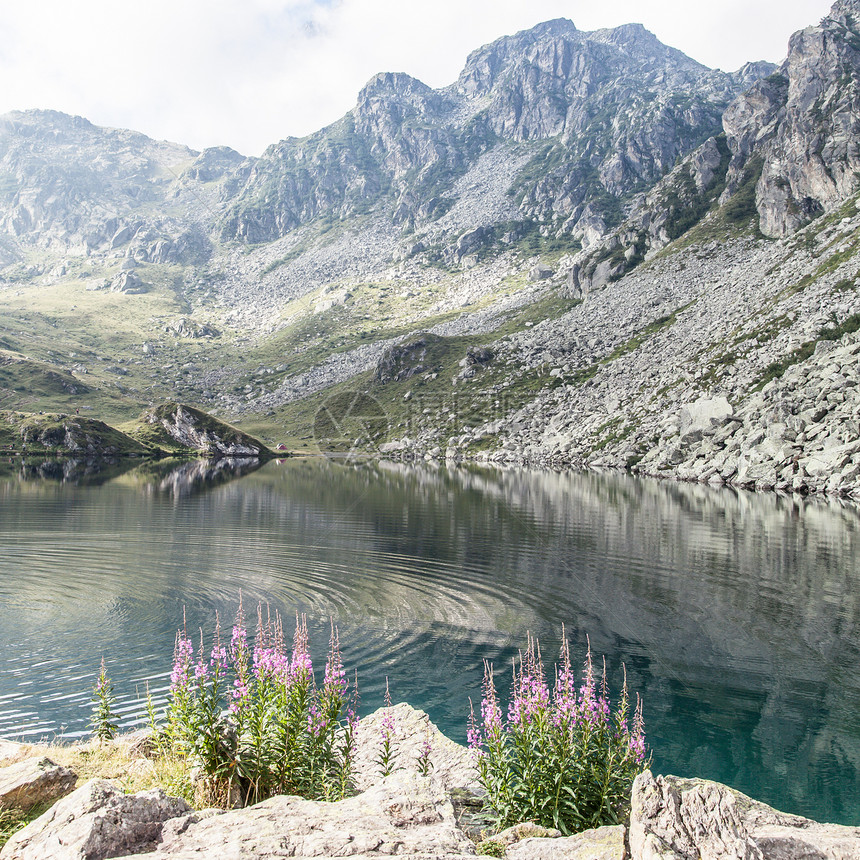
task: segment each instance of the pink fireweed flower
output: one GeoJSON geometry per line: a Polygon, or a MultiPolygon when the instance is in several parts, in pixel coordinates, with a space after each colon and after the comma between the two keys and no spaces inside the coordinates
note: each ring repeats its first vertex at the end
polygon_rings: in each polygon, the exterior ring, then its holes
{"type": "Polygon", "coordinates": [[[642,701],[637,692],[637,705],[634,713],[633,730],[629,742],[630,748],[633,753],[635,761],[639,764],[644,763],[646,755],[644,732],[644,722],[642,710],[642,701]]]}
{"type": "Polygon", "coordinates": [[[227,659],[227,653],[225,648],[219,645],[213,648],[210,655],[210,665],[214,668],[222,669],[227,659]]]}
{"type": "Polygon", "coordinates": [[[556,674],[556,680],[554,692],[555,704],[554,722],[557,726],[563,724],[570,726],[574,723],[577,711],[576,683],[570,658],[569,643],[565,634],[565,629],[563,624],[562,629],[562,644],[560,654],[561,665],[556,674]]]}
{"type": "Polygon", "coordinates": [[[325,716],[316,705],[312,705],[309,710],[307,718],[307,723],[308,733],[313,736],[318,738],[322,735],[327,727],[328,722],[325,716]]]}
{"type": "Polygon", "coordinates": [[[170,693],[175,693],[187,689],[190,679],[190,671],[194,650],[191,640],[181,630],[177,632],[174,653],[174,660],[171,674],[170,693]]]}
{"type": "MultiPolygon", "coordinates": [[[[216,611],[216,620],[212,646],[210,654],[210,667],[216,675],[220,675],[227,661],[227,652],[221,643],[220,614],[216,611]]],[[[201,655],[203,649],[201,645],[201,655]]]]}
{"type": "Polygon", "coordinates": [[[357,713],[351,708],[347,712],[346,721],[350,732],[353,733],[357,730],[359,722],[359,718],[357,713]]]}
{"type": "Polygon", "coordinates": [[[240,679],[237,678],[234,682],[233,688],[231,692],[232,701],[228,709],[231,714],[238,714],[243,708],[250,698],[250,689],[248,685],[240,679]]]}
{"type": "Polygon", "coordinates": [[[511,701],[509,705],[508,720],[511,725],[521,727],[528,725],[538,716],[547,712],[550,699],[549,691],[545,682],[538,642],[529,635],[526,655],[520,654],[518,673],[515,662],[511,701]]]}
{"type": "Polygon", "coordinates": [[[357,671],[356,669],[354,676],[353,690],[350,703],[347,709],[347,723],[350,733],[354,734],[358,727],[359,721],[358,713],[360,708],[360,698],[357,671]]]}
{"type": "Polygon", "coordinates": [[[425,735],[425,737],[419,749],[419,756],[426,759],[431,755],[433,747],[432,744],[432,740],[428,731],[425,735]]]}
{"type": "Polygon", "coordinates": [[[394,738],[396,731],[394,716],[391,710],[392,705],[390,696],[388,679],[386,676],[385,709],[385,713],[381,722],[381,729],[382,743],[384,744],[389,742],[394,738]]]}
{"type": "Polygon", "coordinates": [[[235,621],[232,631],[231,641],[228,652],[238,681],[245,685],[249,682],[249,657],[247,641],[247,633],[245,625],[245,618],[242,600],[242,595],[240,590],[239,605],[235,621]]]}
{"type": "Polygon", "coordinates": [[[473,704],[470,697],[470,711],[469,724],[467,732],[467,739],[469,748],[476,752],[480,753],[480,749],[483,743],[483,739],[481,731],[477,726],[473,704]]]}
{"type": "Polygon", "coordinates": [[[112,691],[111,683],[106,674],[106,669],[104,657],[101,658],[100,670],[94,690],[94,694],[99,697],[103,697],[111,695],[112,691]]]}
{"type": "Polygon", "coordinates": [[[278,677],[280,668],[280,656],[274,648],[254,646],[253,657],[254,674],[258,680],[278,677]]]}
{"type": "Polygon", "coordinates": [[[296,613],[296,629],[294,634],[292,658],[290,664],[290,676],[295,681],[313,679],[312,661],[309,652],[306,616],[296,613]]]}
{"type": "Polygon", "coordinates": [[[492,666],[486,659],[484,665],[485,670],[482,688],[482,698],[481,711],[483,728],[489,740],[497,740],[503,731],[502,713],[497,699],[492,666]]]}
{"type": "Polygon", "coordinates": [[[326,692],[333,695],[337,698],[342,698],[348,685],[340,651],[338,632],[332,621],[329,654],[325,665],[324,686],[326,692]]]}

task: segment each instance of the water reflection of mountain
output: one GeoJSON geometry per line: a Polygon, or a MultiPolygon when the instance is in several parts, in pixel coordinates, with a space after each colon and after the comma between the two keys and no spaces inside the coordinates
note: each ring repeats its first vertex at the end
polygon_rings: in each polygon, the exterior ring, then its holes
{"type": "Polygon", "coordinates": [[[100,457],[89,459],[77,458],[25,459],[9,458],[8,462],[0,461],[0,481],[55,482],[85,486],[100,486],[121,476],[128,476],[129,482],[147,492],[163,493],[178,499],[217,487],[255,471],[261,464],[257,458],[233,458],[182,460],[171,459],[149,460],[142,463],[129,458],[100,457]]]}
{"type": "Polygon", "coordinates": [[[188,461],[165,460],[152,461],[136,469],[130,477],[145,491],[168,495],[177,500],[202,492],[208,491],[256,471],[261,464],[258,458],[238,458],[224,457],[217,459],[199,459],[188,461]]]}
{"type": "Polygon", "coordinates": [[[53,458],[44,460],[29,458],[22,459],[9,457],[0,461],[0,481],[15,480],[35,482],[46,481],[93,486],[99,486],[134,468],[136,463],[127,459],[103,457],[90,459],[84,458],[53,458]]]}

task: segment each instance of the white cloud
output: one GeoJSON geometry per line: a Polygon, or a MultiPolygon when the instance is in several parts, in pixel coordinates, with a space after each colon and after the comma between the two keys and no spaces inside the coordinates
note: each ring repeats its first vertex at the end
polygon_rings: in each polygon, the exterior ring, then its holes
{"type": "Polygon", "coordinates": [[[145,4],[120,4],[113,0],[30,0],[28,4],[4,3],[0,9],[0,73],[5,84],[0,100],[0,111],[37,107],[81,114],[100,124],[135,128],[154,137],[172,139],[197,148],[225,143],[249,155],[288,135],[304,135],[336,119],[353,105],[357,91],[377,70],[405,71],[436,87],[454,81],[469,51],[498,37],[555,17],[568,17],[583,30],[640,21],[666,43],[711,66],[733,69],[750,59],[781,60],[791,31],[815,22],[829,10],[827,0],[725,0],[720,4],[611,0],[598,4],[572,0],[436,0],[433,4],[391,0],[183,0],[150,0],[145,4]]]}

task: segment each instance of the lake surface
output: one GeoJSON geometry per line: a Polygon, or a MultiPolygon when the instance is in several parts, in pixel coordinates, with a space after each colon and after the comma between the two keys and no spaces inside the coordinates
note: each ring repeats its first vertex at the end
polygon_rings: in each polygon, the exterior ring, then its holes
{"type": "Polygon", "coordinates": [[[229,469],[214,476],[195,464],[86,474],[84,469],[0,467],[0,736],[30,738],[86,734],[90,692],[102,654],[114,681],[126,727],[139,723],[145,685],[163,701],[175,632],[186,610],[189,628],[211,631],[216,609],[229,625],[241,589],[247,609],[264,600],[289,618],[297,611],[308,613],[312,650],[323,658],[329,615],[338,623],[347,669],[358,668],[364,713],[380,706],[386,675],[394,697],[426,710],[445,732],[463,743],[470,698],[479,699],[483,658],[492,659],[501,675],[531,630],[551,662],[565,623],[576,659],[583,658],[587,634],[595,654],[606,656],[610,680],[617,690],[624,662],[632,689],[642,693],[654,771],[718,779],[784,810],[842,823],[860,824],[860,517],[856,506],[638,479],[621,474],[564,474],[298,459],[269,465],[235,480],[229,469]]]}

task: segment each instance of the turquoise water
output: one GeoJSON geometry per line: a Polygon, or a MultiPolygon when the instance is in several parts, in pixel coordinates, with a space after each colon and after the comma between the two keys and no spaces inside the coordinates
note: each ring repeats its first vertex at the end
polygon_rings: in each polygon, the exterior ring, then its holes
{"type": "Polygon", "coordinates": [[[453,738],[464,741],[469,698],[479,698],[482,659],[494,660],[501,676],[529,630],[540,637],[545,656],[556,653],[563,622],[580,658],[588,635],[594,652],[606,656],[610,682],[617,688],[624,662],[632,688],[642,694],[655,771],[719,779],[779,808],[825,820],[860,825],[860,587],[860,516],[855,506],[637,479],[628,476],[344,463],[307,459],[273,463],[233,481],[233,474],[208,475],[200,468],[91,472],[80,469],[0,470],[0,736],[75,738],[86,733],[89,692],[103,654],[118,694],[125,727],[138,724],[146,684],[163,701],[176,629],[186,611],[189,628],[211,630],[216,610],[230,621],[241,589],[248,609],[263,600],[286,615],[308,613],[314,652],[324,654],[330,615],[339,626],[347,667],[358,669],[364,712],[379,706],[387,675],[394,698],[422,708],[453,738]]]}

